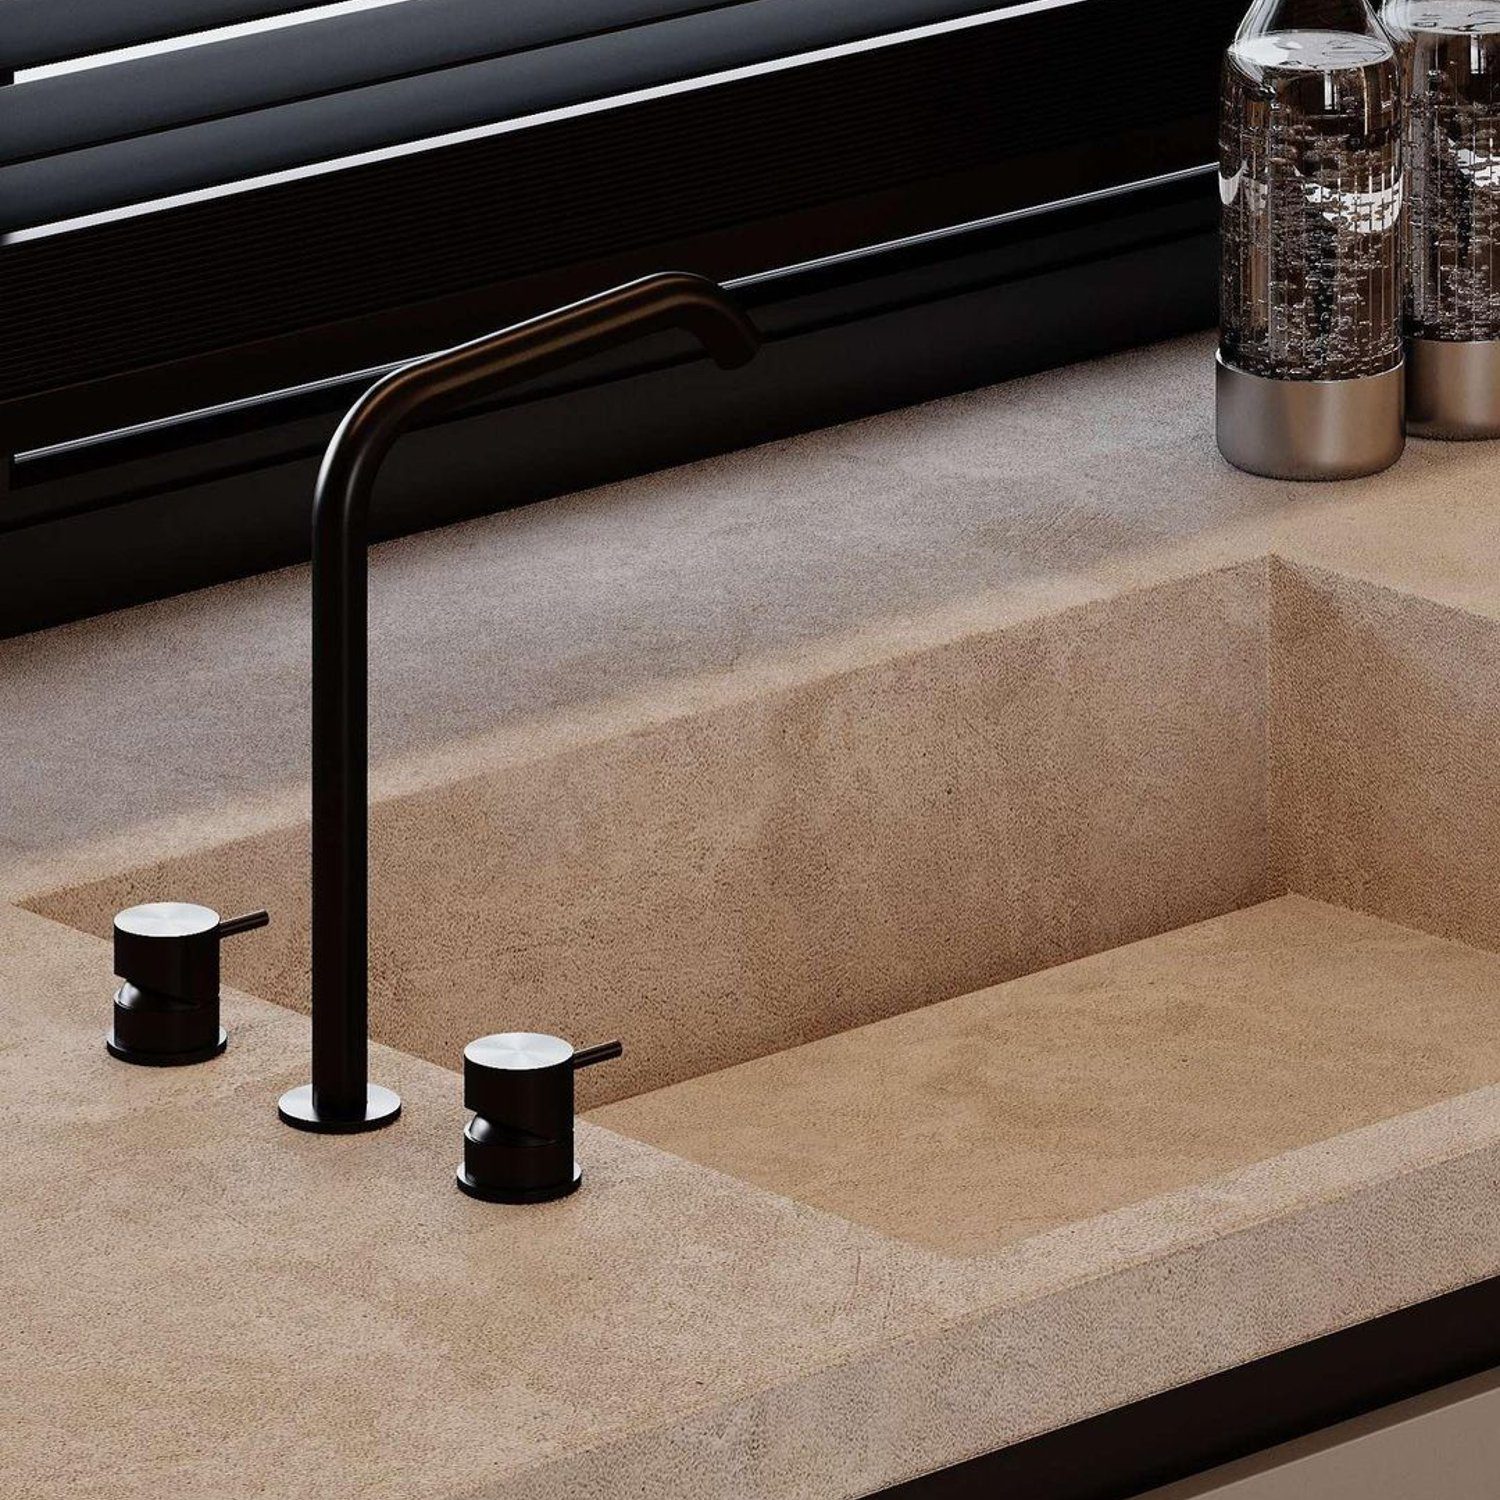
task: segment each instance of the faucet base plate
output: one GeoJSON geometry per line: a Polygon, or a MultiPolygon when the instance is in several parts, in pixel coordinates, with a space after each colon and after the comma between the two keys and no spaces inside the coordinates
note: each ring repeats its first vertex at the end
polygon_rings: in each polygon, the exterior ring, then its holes
{"type": "Polygon", "coordinates": [[[105,1037],[105,1046],[110,1055],[122,1061],[143,1066],[164,1067],[190,1065],[210,1060],[222,1054],[227,1049],[228,1037],[224,1028],[220,1026],[214,1043],[198,1048],[169,1052],[153,1052],[131,1047],[119,1041],[112,1027],[105,1037]]]}
{"type": "Polygon", "coordinates": [[[364,1132],[380,1128],[393,1122],[401,1112],[401,1099],[393,1091],[377,1085],[367,1085],[364,1116],[353,1118],[333,1117],[319,1111],[314,1105],[311,1084],[291,1089],[280,1097],[277,1116],[286,1124],[294,1128],[315,1133],[339,1134],[364,1132]]]}
{"type": "Polygon", "coordinates": [[[458,1188],[468,1196],[488,1202],[512,1204],[531,1204],[552,1201],[576,1192],[582,1181],[582,1172],[578,1163],[574,1162],[572,1179],[564,1184],[530,1189],[514,1190],[485,1186],[469,1176],[462,1165],[457,1169],[455,1181],[458,1188]]]}

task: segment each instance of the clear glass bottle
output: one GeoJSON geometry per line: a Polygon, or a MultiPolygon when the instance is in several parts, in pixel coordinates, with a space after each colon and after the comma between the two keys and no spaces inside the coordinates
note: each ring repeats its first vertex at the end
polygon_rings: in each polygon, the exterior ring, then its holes
{"type": "Polygon", "coordinates": [[[1399,230],[1403,185],[1398,72],[1393,48],[1364,0],[1276,0],[1252,6],[1226,53],[1221,123],[1222,283],[1223,346],[1226,360],[1254,374],[1284,379],[1340,379],[1390,370],[1401,359],[1399,230]]]}
{"type": "Polygon", "coordinates": [[[1367,0],[1254,0],[1225,54],[1220,130],[1221,260],[1220,444],[1231,461],[1259,472],[1302,478],[1344,477],[1382,467],[1400,453],[1401,435],[1388,430],[1392,399],[1397,399],[1396,427],[1400,426],[1403,152],[1400,76],[1394,49],[1367,0]],[[1344,418],[1298,415],[1314,398],[1242,390],[1234,374],[1271,382],[1359,382],[1388,377],[1389,389],[1349,392],[1344,418]],[[1258,448],[1273,448],[1277,441],[1300,448],[1256,462],[1258,448]],[[1240,404],[1225,411],[1225,385],[1240,404]]]}
{"type": "Polygon", "coordinates": [[[1418,429],[1435,436],[1488,436],[1500,433],[1500,251],[1500,0],[1388,0],[1380,16],[1395,46],[1402,73],[1408,184],[1406,314],[1413,366],[1413,413],[1418,429]],[[1465,410],[1483,431],[1429,430],[1464,425],[1465,410]],[[1446,347],[1460,344],[1488,346],[1468,349],[1446,347]],[[1436,412],[1438,421],[1421,425],[1436,412]]]}

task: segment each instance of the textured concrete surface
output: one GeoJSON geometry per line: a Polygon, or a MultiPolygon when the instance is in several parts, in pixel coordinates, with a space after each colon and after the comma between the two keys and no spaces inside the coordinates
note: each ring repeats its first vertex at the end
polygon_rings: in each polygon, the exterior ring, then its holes
{"type": "MultiPolygon", "coordinates": [[[[1202,351],[1189,341],[832,431],[382,549],[374,624],[375,712],[388,724],[375,770],[373,1015],[380,1039],[447,1065],[471,1036],[506,1026],[628,1036],[628,1062],[584,1081],[585,1104],[630,1095],[1293,890],[1492,947],[1500,935],[1500,806],[1485,750],[1500,692],[1500,469],[1490,445],[1417,444],[1398,468],[1368,484],[1292,487],[1234,474],[1206,446],[1207,405],[1190,399],[1202,351]],[[808,515],[785,532],[745,525],[757,473],[781,496],[790,461],[805,462],[808,515]],[[540,554],[539,594],[560,612],[521,629],[510,552],[488,542],[516,530],[540,554]],[[639,605],[637,629],[607,643],[569,635],[569,602],[594,620],[601,592],[639,605]],[[528,720],[512,677],[557,672],[528,720]],[[602,571],[586,512],[630,565],[602,571]],[[699,635],[681,636],[669,586],[682,588],[699,635]],[[870,467],[885,477],[864,499],[848,476],[870,467]],[[1139,408],[1146,379],[1171,411],[1139,408]],[[766,592],[756,609],[740,591],[748,575],[766,592]],[[450,571],[440,610],[421,600],[450,571]],[[678,502],[688,493],[705,507],[691,523],[678,502]],[[910,541],[905,568],[881,549],[910,541]],[[578,599],[561,598],[568,558],[578,599]]],[[[92,932],[128,903],[170,895],[275,912],[272,932],[226,954],[230,981],[296,1008],[307,1005],[307,845],[302,785],[281,780],[301,719],[302,575],[295,572],[12,643],[4,672],[23,710],[0,725],[13,738],[11,838],[0,891],[92,932]],[[150,719],[175,672],[210,709],[153,745],[150,719]],[[106,665],[150,690],[83,725],[106,665]],[[261,639],[259,651],[209,647],[210,621],[226,643],[261,639]],[[44,834],[67,815],[75,833],[49,844],[44,834]],[[127,786],[136,816],[117,827],[127,786]]]]}
{"type": "MultiPolygon", "coordinates": [[[[1267,894],[1265,567],[1253,563],[1070,610],[709,711],[668,725],[379,803],[372,832],[373,1027],[383,1041],[449,1066],[474,1035],[534,1028],[580,1038],[625,1035],[626,1058],[579,1078],[585,1102],[622,1097],[1260,900],[1267,894]]],[[[247,991],[305,1009],[308,992],[306,835],[301,826],[48,896],[34,908],[102,934],[115,910],[163,891],[185,891],[225,912],[266,905],[276,920],[255,942],[225,947],[226,973],[247,991]]]]}
{"type": "MultiPolygon", "coordinates": [[[[230,994],[231,1050],[212,1064],[185,1070],[134,1069],[107,1059],[99,1038],[110,986],[108,945],[26,912],[0,909],[1,1100],[8,1164],[0,1189],[0,1387],[22,1394],[0,1424],[0,1474],[26,1500],[219,1500],[237,1494],[305,1500],[335,1492],[364,1500],[565,1500],[642,1495],[682,1500],[845,1500],[1500,1270],[1500,1089],[1482,1090],[964,1260],[919,1248],[585,1122],[579,1135],[585,1190],[546,1208],[515,1210],[474,1203],[451,1186],[463,1118],[456,1075],[379,1048],[374,1071],[403,1092],[407,1113],[390,1130],[362,1138],[304,1137],[275,1122],[276,1094],[305,1075],[306,1021],[281,1007],[230,994]]],[[[1193,934],[1127,948],[1080,990],[1115,989],[1124,1005],[1165,968],[1205,992],[1233,944],[1265,961],[1316,917],[1300,904],[1277,903],[1193,934]]],[[[1375,1011],[1410,981],[1409,934],[1368,924],[1347,948],[1343,981],[1375,1011]]],[[[1477,1003],[1485,986],[1465,966],[1500,962],[1430,943],[1431,962],[1465,974],[1477,1003]]],[[[1065,1216],[1078,1205],[1056,1173],[1037,1188],[1057,1194],[1039,1217],[1065,1216]]],[[[1283,1060],[1250,1052],[1243,1067],[1275,1087],[1283,1060]]]]}
{"type": "Polygon", "coordinates": [[[0,1058],[7,1154],[0,1239],[6,1335],[0,1344],[6,1414],[0,1425],[0,1490],[21,1497],[166,1495],[197,1500],[243,1495],[373,1497],[496,1494],[501,1476],[622,1428],[643,1428],[881,1338],[885,1324],[948,1314],[941,1282],[899,1246],[612,1135],[583,1130],[588,1193],[529,1212],[478,1205],[452,1187],[464,1119],[458,1077],[381,1049],[372,1066],[404,1095],[406,1117],[377,1136],[326,1138],[293,1133],[274,1117],[278,1091],[306,1078],[307,1023],[265,1003],[232,996],[225,1010],[234,1041],[224,1058],[196,1069],[131,1069],[103,1053],[100,1025],[111,989],[108,946],[22,913],[0,912],[6,1047],[0,1058]],[[850,1298],[855,1270],[872,1295],[850,1298]]]}
{"type": "MultiPolygon", "coordinates": [[[[1493,616],[1500,598],[1500,473],[1492,445],[1413,443],[1399,466],[1367,482],[1307,487],[1255,479],[1225,467],[1213,448],[1211,343],[1194,338],[985,390],[380,547],[372,559],[372,750],[391,783],[453,774],[453,749],[518,760],[921,646],[1272,553],[1493,616]]],[[[301,812],[307,766],[307,577],[300,568],[0,644],[7,712],[0,719],[0,849],[11,854],[5,888],[29,892],[117,870],[301,812]]]]}
{"type": "Polygon", "coordinates": [[[936,1250],[972,1255],[1230,1172],[1259,1160],[1500,1081],[1500,957],[1298,897],[1285,898],[605,1107],[592,1120],[781,1194],[936,1250]]]}
{"type": "MultiPolygon", "coordinates": [[[[1310,489],[1253,481],[1213,457],[1207,347],[1194,340],[950,401],[381,548],[374,570],[377,988],[385,1033],[447,1059],[475,1031],[542,1017],[585,1040],[620,1014],[677,1066],[695,1069],[907,1008],[1294,887],[1480,945],[1494,945],[1496,804],[1487,747],[1500,616],[1500,459],[1491,445],[1419,445],[1375,481],[1310,489]]],[[[475,1500],[854,1496],[1500,1271],[1500,1097],[1474,1083],[1490,1054],[1467,1035],[1495,960],[1387,926],[1304,1016],[1289,982],[1243,1019],[1214,997],[1236,977],[1213,927],[1144,944],[1030,981],[1071,1009],[1053,1017],[1055,1140],[1025,1139],[947,1096],[932,1036],[934,1095],[971,1129],[989,1129],[992,1214],[945,1241],[901,1222],[902,1172],[869,1187],[883,1231],[592,1125],[579,1137],[589,1189],[567,1203],[516,1216],[463,1200],[450,1186],[460,1133],[457,1078],[400,1052],[377,1051],[375,1073],[403,1090],[409,1115],[388,1134],[356,1141],[294,1137],[273,1122],[277,1092],[303,1078],[306,1022],[287,1008],[233,998],[234,1047],[204,1069],[154,1073],[109,1063],[99,1045],[111,984],[107,943],[16,907],[0,909],[0,1052],[9,1169],[0,1185],[5,1387],[27,1393],[0,1428],[0,1469],[23,1495],[219,1500],[226,1493],[475,1500]],[[1195,1072],[1159,1136],[1088,1076],[1087,1058],[1124,1067],[1139,1039],[1067,1030],[1073,1008],[1150,1007],[1157,941],[1185,963],[1155,1018],[1233,1102],[1251,1149],[1217,1125],[1195,1072]],[[1011,1195],[1052,1148],[1072,1150],[1018,1213],[1011,1195]],[[1109,1112],[1137,1144],[1111,1174],[1103,1152],[1109,1112]]],[[[96,930],[137,895],[185,895],[280,908],[271,931],[230,948],[230,973],[293,1005],[305,994],[306,574],[293,571],[0,645],[0,893],[96,930]]],[[[1304,904],[1279,902],[1226,921],[1276,926],[1304,904]]]]}
{"type": "MultiPolygon", "coordinates": [[[[453,781],[382,799],[373,813],[373,1027],[383,1041],[447,1065],[474,1034],[539,1027],[582,1038],[620,1032],[631,1044],[626,1062],[584,1080],[584,1105],[623,1098],[1294,890],[1491,949],[1500,947],[1500,776],[1489,748],[1500,731],[1500,620],[1275,557],[1082,604],[521,763],[455,763],[453,781]]],[[[101,934],[118,907],[183,892],[227,911],[267,904],[277,917],[270,933],[226,951],[229,978],[256,995],[307,1007],[306,826],[294,821],[268,833],[32,897],[31,908],[101,934]]]]}
{"type": "Polygon", "coordinates": [[[1272,570],[1270,802],[1273,834],[1273,885],[1370,912],[1491,949],[1500,949],[1500,716],[1500,624],[1491,616],[1359,583],[1323,570],[1277,564],[1272,570]]]}

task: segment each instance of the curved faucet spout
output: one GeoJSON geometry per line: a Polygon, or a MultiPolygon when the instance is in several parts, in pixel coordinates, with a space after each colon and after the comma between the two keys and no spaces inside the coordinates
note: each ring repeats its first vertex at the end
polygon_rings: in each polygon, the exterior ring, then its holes
{"type": "Polygon", "coordinates": [[[693,334],[722,368],[733,368],[751,360],[761,343],[754,326],[715,283],[688,273],[663,273],[636,281],[398,368],[375,383],[346,414],[324,455],[314,500],[312,567],[312,1082],[283,1096],[278,1111],[285,1122],[300,1129],[341,1133],[372,1129],[395,1120],[401,1105],[395,1093],[368,1083],[368,933],[367,560],[369,504],[378,470],[397,438],[410,428],[580,358],[655,331],[677,328],[693,334]]]}

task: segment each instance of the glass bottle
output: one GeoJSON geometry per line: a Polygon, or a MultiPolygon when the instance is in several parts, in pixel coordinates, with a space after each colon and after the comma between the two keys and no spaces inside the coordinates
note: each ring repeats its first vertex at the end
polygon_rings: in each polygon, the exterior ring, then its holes
{"type": "Polygon", "coordinates": [[[1220,135],[1221,259],[1220,444],[1230,460],[1253,471],[1297,478],[1346,477],[1383,467],[1400,454],[1403,155],[1401,96],[1396,52],[1366,0],[1254,0],[1228,48],[1224,61],[1220,135]],[[1347,391],[1265,391],[1251,383],[1348,384],[1347,391]]]}
{"type": "Polygon", "coordinates": [[[1411,368],[1410,411],[1414,430],[1433,436],[1500,436],[1500,0],[1388,0],[1380,16],[1395,46],[1402,76],[1408,186],[1406,312],[1411,368]]]}

